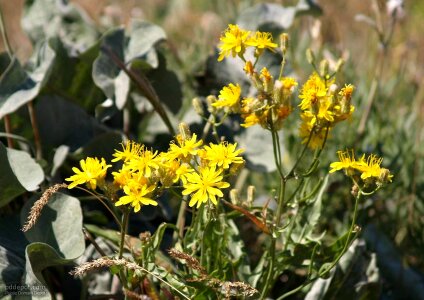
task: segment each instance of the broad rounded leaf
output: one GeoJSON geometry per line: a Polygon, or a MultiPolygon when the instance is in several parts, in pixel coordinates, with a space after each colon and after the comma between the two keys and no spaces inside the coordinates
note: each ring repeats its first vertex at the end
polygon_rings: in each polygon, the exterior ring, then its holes
{"type": "MultiPolygon", "coordinates": [[[[128,46],[128,50],[125,61],[128,62],[136,58],[140,58],[147,55],[150,50],[155,54],[153,47],[159,42],[166,39],[166,34],[162,28],[149,22],[133,20],[131,25],[131,29],[130,40],[128,46]]],[[[146,60],[153,68],[157,68],[157,64],[154,64],[154,57],[146,60]]]]}
{"type": "MultiPolygon", "coordinates": [[[[38,242],[47,244],[54,248],[57,253],[64,259],[72,259],[76,258],[82,254],[85,248],[85,244],[82,229],[82,212],[79,200],[74,197],[64,194],[58,192],[52,195],[48,203],[43,209],[39,218],[36,223],[25,235],[29,242],[38,242]]],[[[30,210],[35,201],[33,200],[26,203],[22,210],[21,219],[23,222],[26,220],[30,210]]]]}
{"type": "Polygon", "coordinates": [[[44,173],[41,167],[28,153],[19,150],[6,148],[1,142],[0,145],[0,206],[5,205],[17,196],[27,191],[33,191],[38,189],[39,185],[44,179],[44,173]]]}
{"type": "Polygon", "coordinates": [[[294,20],[296,13],[296,7],[283,7],[282,5],[271,3],[261,3],[243,10],[237,20],[237,24],[241,27],[248,30],[258,30],[267,25],[271,25],[280,29],[285,29],[289,28],[292,24],[294,20]]]}
{"type": "Polygon", "coordinates": [[[16,111],[18,109],[23,105],[32,100],[39,94],[40,90],[49,76],[52,64],[56,54],[50,46],[49,43],[45,43],[40,49],[37,54],[37,59],[39,60],[39,64],[33,72],[28,74],[23,68],[17,59],[13,58],[5,72],[0,78],[0,119],[6,115],[16,111]]]}

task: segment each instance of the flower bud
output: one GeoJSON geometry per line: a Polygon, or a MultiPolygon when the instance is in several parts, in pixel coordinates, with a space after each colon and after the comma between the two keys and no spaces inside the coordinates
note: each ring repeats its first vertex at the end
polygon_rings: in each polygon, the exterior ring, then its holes
{"type": "Polygon", "coordinates": [[[212,104],[216,102],[217,100],[217,99],[214,95],[210,95],[206,97],[207,104],[208,108],[208,111],[212,114],[213,114],[217,111],[216,106],[215,108],[212,104]]]}
{"type": "Polygon", "coordinates": [[[329,73],[329,64],[328,60],[324,59],[320,62],[320,70],[321,76],[325,78],[329,73]]]}
{"type": "Polygon", "coordinates": [[[289,37],[287,33],[282,33],[280,36],[280,48],[283,54],[285,55],[289,47],[289,37]]]}
{"type": "Polygon", "coordinates": [[[204,113],[203,106],[200,99],[196,97],[192,99],[192,105],[196,113],[200,116],[204,116],[204,113]]]}
{"type": "Polygon", "coordinates": [[[308,62],[313,65],[315,62],[315,56],[313,52],[309,47],[306,51],[306,55],[307,59],[308,62]]]}
{"type": "Polygon", "coordinates": [[[247,206],[250,207],[252,206],[255,196],[255,186],[251,185],[249,185],[247,189],[247,206]]]}
{"type": "Polygon", "coordinates": [[[335,71],[336,73],[340,71],[340,70],[344,65],[345,62],[344,59],[340,58],[337,62],[335,67],[335,71]]]}
{"type": "Polygon", "coordinates": [[[191,137],[191,132],[187,123],[183,122],[181,122],[178,127],[179,127],[179,131],[183,141],[189,140],[191,137]]]}
{"type": "Polygon", "coordinates": [[[230,192],[230,197],[231,203],[235,205],[239,205],[240,201],[238,191],[237,189],[232,189],[230,192]]]}

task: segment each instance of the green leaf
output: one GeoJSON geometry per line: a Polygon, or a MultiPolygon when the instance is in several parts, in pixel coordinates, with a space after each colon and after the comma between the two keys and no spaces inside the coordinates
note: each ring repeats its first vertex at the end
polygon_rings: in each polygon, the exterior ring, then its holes
{"type": "Polygon", "coordinates": [[[22,231],[20,230],[21,226],[18,216],[9,216],[1,218],[0,222],[0,274],[1,272],[0,280],[0,295],[6,295],[6,290],[15,285],[21,285],[21,279],[23,275],[25,267],[25,248],[28,243],[22,231]]]}
{"type": "Polygon", "coordinates": [[[43,120],[43,122],[39,122],[39,129],[42,142],[44,146],[58,147],[62,145],[66,145],[70,147],[70,151],[74,151],[83,146],[90,141],[96,136],[107,131],[107,128],[87,113],[84,109],[73,103],[65,100],[59,96],[53,95],[40,96],[35,108],[36,114],[39,120],[43,120]]]}
{"type": "MultiPolygon", "coordinates": [[[[85,249],[85,243],[82,231],[82,212],[79,200],[66,194],[56,193],[51,196],[48,203],[43,209],[39,218],[36,223],[25,235],[30,244],[26,247],[26,255],[27,261],[25,282],[29,285],[33,285],[46,284],[42,272],[46,268],[52,266],[69,264],[75,259],[82,255],[85,249]]],[[[35,199],[26,203],[21,212],[21,222],[23,223],[26,219],[31,207],[34,203],[35,199]]]]}
{"type": "Polygon", "coordinates": [[[91,224],[85,224],[84,227],[91,233],[97,236],[99,236],[111,241],[117,245],[119,245],[120,241],[120,232],[115,230],[101,228],[101,227],[91,224]]]}
{"type": "Polygon", "coordinates": [[[25,16],[22,21],[23,28],[34,43],[53,37],[60,37],[72,52],[81,52],[87,48],[95,42],[99,35],[94,22],[90,20],[86,12],[68,1],[48,0],[38,0],[36,1],[27,1],[32,4],[27,5],[25,16]]]}
{"type": "Polygon", "coordinates": [[[53,164],[52,169],[50,175],[53,177],[58,169],[60,168],[65,161],[69,152],[69,147],[65,145],[60,145],[56,150],[53,159],[53,164]]]}
{"type": "MultiPolygon", "coordinates": [[[[79,257],[83,253],[85,246],[84,237],[82,231],[82,212],[79,200],[76,198],[59,192],[52,195],[48,203],[43,209],[39,218],[36,223],[25,235],[29,242],[36,242],[48,244],[63,258],[72,259],[79,257]]],[[[21,214],[21,221],[26,220],[30,210],[35,201],[28,201],[23,208],[21,214]]]]}
{"type": "Polygon", "coordinates": [[[105,97],[103,92],[94,82],[92,75],[93,63],[99,54],[100,48],[100,43],[98,42],[92,45],[91,47],[77,55],[70,54],[63,43],[59,38],[50,38],[49,43],[54,50],[56,54],[51,73],[41,93],[52,95],[57,95],[67,100],[79,105],[84,108],[89,112],[92,112],[96,106],[103,102],[105,97]]]}
{"type": "Polygon", "coordinates": [[[37,61],[36,67],[33,72],[27,73],[16,58],[13,58],[5,72],[2,75],[0,79],[0,119],[6,115],[14,112],[22,106],[34,99],[39,94],[40,90],[45,83],[50,74],[52,63],[55,57],[55,53],[48,43],[44,43],[37,54],[37,61]]]}
{"type": "Polygon", "coordinates": [[[92,74],[95,84],[100,87],[108,98],[115,100],[115,80],[121,71],[119,67],[111,60],[108,51],[112,52],[122,61],[124,61],[124,47],[125,37],[123,28],[115,28],[106,32],[102,37],[100,44],[101,51],[99,55],[95,60],[93,64],[93,72],[92,74]]]}
{"type": "Polygon", "coordinates": [[[5,205],[13,199],[26,191],[33,191],[38,189],[39,185],[44,179],[44,173],[42,169],[28,153],[14,149],[7,148],[0,142],[0,191],[1,189],[0,198],[0,207],[5,205]]]}
{"type": "Polygon", "coordinates": [[[131,32],[125,61],[130,62],[137,58],[144,58],[150,64],[152,68],[156,68],[159,64],[158,58],[156,52],[154,48],[157,43],[166,39],[166,34],[162,28],[158,26],[148,22],[144,21],[133,20],[131,26],[131,32]]]}
{"type": "Polygon", "coordinates": [[[242,28],[249,30],[263,30],[263,26],[270,25],[277,27],[281,30],[288,29],[292,24],[296,15],[296,7],[283,7],[282,5],[271,3],[260,3],[248,8],[241,12],[237,20],[237,24],[242,28]]]}

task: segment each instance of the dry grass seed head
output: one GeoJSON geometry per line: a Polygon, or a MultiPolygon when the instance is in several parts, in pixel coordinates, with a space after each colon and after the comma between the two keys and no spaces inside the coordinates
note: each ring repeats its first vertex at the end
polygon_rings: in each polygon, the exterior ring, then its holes
{"type": "Polygon", "coordinates": [[[62,188],[66,188],[67,184],[63,183],[61,184],[56,184],[44,191],[44,192],[40,198],[40,199],[36,201],[32,207],[28,216],[27,221],[24,225],[22,229],[23,232],[25,232],[32,228],[35,224],[41,214],[41,212],[44,207],[48,202],[52,195],[62,188]]]}

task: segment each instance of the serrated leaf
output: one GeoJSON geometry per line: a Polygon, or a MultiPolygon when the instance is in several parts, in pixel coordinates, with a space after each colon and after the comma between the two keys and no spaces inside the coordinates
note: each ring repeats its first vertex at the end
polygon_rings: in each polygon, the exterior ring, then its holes
{"type": "Polygon", "coordinates": [[[33,191],[38,189],[39,185],[44,179],[44,172],[40,166],[28,153],[19,150],[6,148],[1,142],[0,144],[0,191],[1,189],[0,198],[0,207],[5,205],[17,196],[27,191],[33,191]]]}

